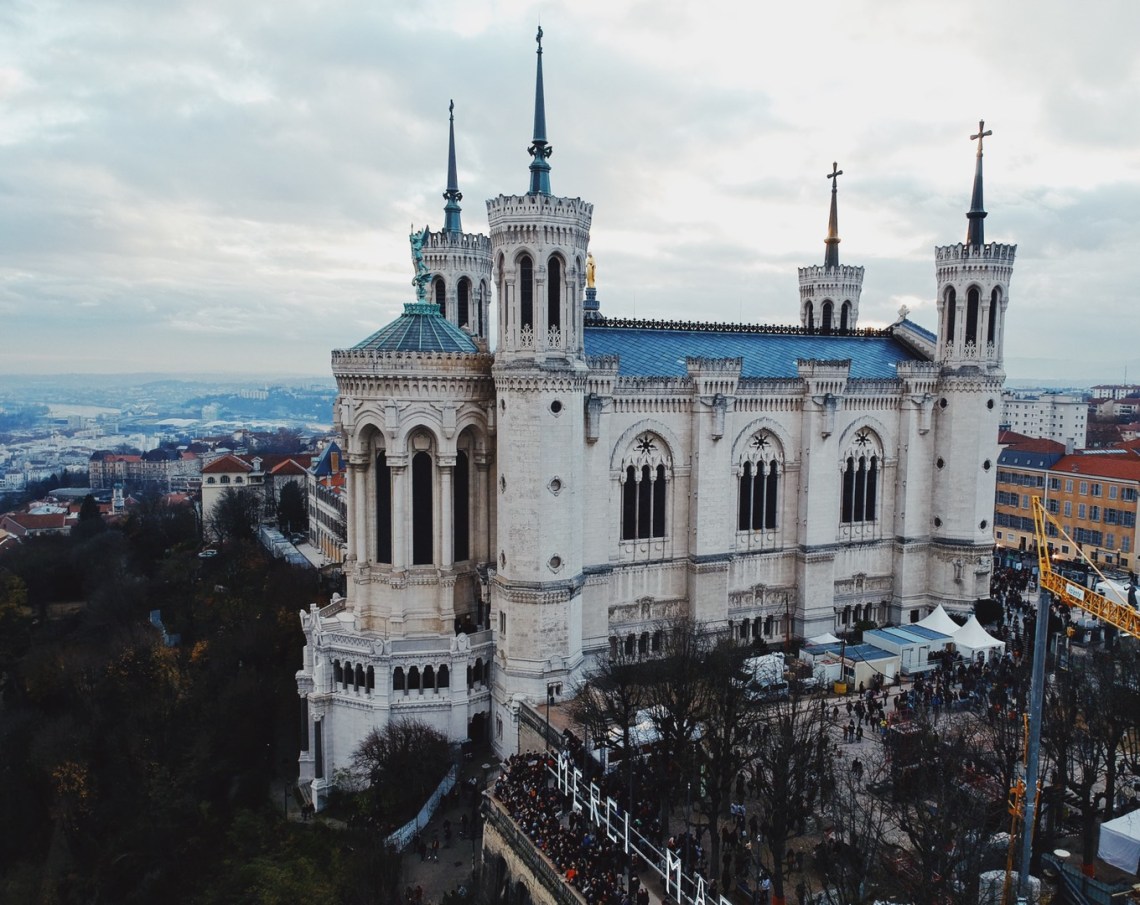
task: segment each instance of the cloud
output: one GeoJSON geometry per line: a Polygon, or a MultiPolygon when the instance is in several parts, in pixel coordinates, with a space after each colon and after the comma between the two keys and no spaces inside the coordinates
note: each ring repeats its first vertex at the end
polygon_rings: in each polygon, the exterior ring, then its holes
{"type": "Polygon", "coordinates": [[[796,267],[821,262],[829,196],[825,173],[839,160],[841,258],[867,267],[860,316],[865,322],[890,323],[905,300],[919,321],[933,327],[933,247],[962,240],[974,158],[968,138],[980,117],[995,131],[986,152],[987,237],[1019,244],[1009,312],[1007,366],[1040,368],[1057,375],[1140,362],[1128,324],[1140,265],[1128,246],[1140,187],[1140,122],[1124,113],[1140,101],[1140,65],[1129,47],[1140,13],[1128,0],[1080,10],[1058,0],[960,3],[951,15],[919,4],[839,2],[767,8],[763,28],[750,27],[729,4],[445,1],[420,7],[348,1],[331,7],[295,0],[158,4],[136,0],[96,0],[80,5],[45,2],[8,4],[0,17],[0,301],[2,361],[32,370],[275,369],[281,356],[327,375],[329,350],[354,344],[397,314],[411,297],[407,228],[442,223],[448,101],[454,97],[464,228],[487,233],[483,198],[525,191],[533,96],[534,24],[542,13],[553,190],[595,203],[592,239],[604,312],[791,323],[799,317],[796,267]]]}

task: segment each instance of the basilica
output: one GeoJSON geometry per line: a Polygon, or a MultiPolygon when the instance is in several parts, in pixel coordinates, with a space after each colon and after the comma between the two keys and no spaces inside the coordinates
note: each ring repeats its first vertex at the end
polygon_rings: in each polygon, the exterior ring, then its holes
{"type": "Polygon", "coordinates": [[[300,615],[306,643],[297,682],[307,728],[299,769],[320,802],[367,732],[400,717],[425,721],[456,740],[488,741],[501,756],[517,749],[520,704],[565,700],[594,658],[656,655],[668,620],[684,615],[738,638],[778,642],[843,629],[861,621],[913,623],[937,606],[963,612],[988,594],[1005,322],[1015,246],[985,242],[981,126],[966,241],[934,248],[938,320],[933,333],[905,317],[882,330],[858,326],[863,267],[839,263],[836,167],[823,262],[798,270],[799,323],[780,326],[622,319],[606,316],[589,249],[592,204],[553,193],[546,123],[540,29],[528,191],[487,200],[488,235],[462,230],[452,117],[443,226],[411,235],[417,297],[398,318],[354,346],[331,353],[338,390],[335,418],[348,464],[347,594],[300,615]]]}

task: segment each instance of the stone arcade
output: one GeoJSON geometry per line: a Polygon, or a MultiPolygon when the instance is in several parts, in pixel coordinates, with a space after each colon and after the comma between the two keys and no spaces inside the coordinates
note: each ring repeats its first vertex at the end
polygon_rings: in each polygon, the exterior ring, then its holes
{"type": "Polygon", "coordinates": [[[529,191],[487,201],[490,236],[462,232],[452,118],[444,228],[412,234],[418,297],[397,320],[350,349],[332,352],[339,393],[336,415],[348,461],[347,597],[300,615],[307,643],[297,680],[309,732],[300,760],[302,780],[312,779],[318,801],[365,734],[398,716],[425,720],[455,739],[488,739],[501,756],[518,747],[518,705],[563,699],[590,660],[623,648],[650,656],[660,647],[662,621],[683,613],[744,638],[808,637],[865,619],[911,623],[938,605],[961,612],[988,593],[1005,319],[1015,246],[984,243],[981,128],[966,242],[936,248],[937,334],[901,318],[885,330],[858,327],[863,268],[839,264],[836,167],[824,264],[799,270],[800,326],[737,325],[618,320],[604,316],[588,251],[592,204],[551,193],[540,34],[529,191]],[[497,349],[489,351],[491,287],[497,304],[497,349]]]}

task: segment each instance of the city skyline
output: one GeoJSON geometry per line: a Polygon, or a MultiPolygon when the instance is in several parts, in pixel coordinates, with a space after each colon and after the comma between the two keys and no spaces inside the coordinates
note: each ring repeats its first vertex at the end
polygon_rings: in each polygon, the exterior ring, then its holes
{"type": "Polygon", "coordinates": [[[961,4],[953,9],[862,2],[769,10],[762,27],[752,26],[723,5],[701,15],[685,4],[441,3],[426,11],[355,3],[327,11],[299,3],[199,4],[186,11],[123,1],[86,4],[80,12],[30,3],[0,15],[0,106],[7,129],[0,145],[5,205],[0,206],[0,373],[226,372],[328,374],[329,350],[351,346],[396,316],[412,296],[408,227],[441,227],[449,103],[454,98],[463,228],[487,233],[485,198],[526,191],[533,94],[535,25],[541,16],[552,191],[595,203],[592,237],[602,312],[614,316],[790,323],[798,319],[796,267],[822,263],[832,160],[838,160],[840,261],[866,266],[860,325],[888,325],[904,303],[917,323],[935,329],[933,247],[964,240],[978,119],[986,120],[986,238],[1019,245],[1008,318],[1006,369],[1011,378],[1115,382],[1140,374],[1128,300],[1140,267],[1126,245],[1140,192],[1139,124],[1124,115],[1140,94],[1140,69],[1126,45],[1139,15],[1129,3],[1102,3],[1090,14],[1059,3],[961,4]]]}

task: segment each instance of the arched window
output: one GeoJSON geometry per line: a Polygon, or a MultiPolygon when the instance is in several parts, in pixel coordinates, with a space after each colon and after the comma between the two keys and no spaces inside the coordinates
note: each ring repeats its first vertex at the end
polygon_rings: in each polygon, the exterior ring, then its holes
{"type": "Polygon", "coordinates": [[[988,343],[996,343],[996,338],[997,315],[1001,302],[1001,293],[1000,288],[995,287],[992,291],[988,315],[987,336],[988,343]]]}
{"type": "Polygon", "coordinates": [[[357,664],[355,670],[355,675],[354,688],[357,690],[362,687],[366,687],[366,681],[364,669],[362,664],[357,664]]]}
{"type": "Polygon", "coordinates": [[[632,658],[634,655],[636,643],[636,639],[635,635],[631,633],[626,637],[624,645],[625,656],[632,658]]]}
{"type": "Polygon", "coordinates": [[[474,682],[477,684],[482,684],[484,680],[484,666],[482,658],[477,658],[474,668],[473,675],[474,682]]]}
{"type": "Polygon", "coordinates": [[[367,669],[366,674],[366,691],[371,692],[375,687],[375,672],[374,667],[370,665],[367,669]]]}
{"type": "Polygon", "coordinates": [[[447,665],[441,665],[438,670],[437,675],[437,688],[445,688],[449,687],[449,670],[447,665]]]}
{"type": "Polygon", "coordinates": [[[965,328],[965,343],[977,345],[977,338],[979,307],[979,289],[975,286],[968,288],[967,297],[966,319],[965,328]]]}
{"type": "Polygon", "coordinates": [[[334,684],[343,684],[343,668],[339,660],[335,660],[333,666],[334,684]]]}
{"type": "Polygon", "coordinates": [[[468,560],[470,556],[469,549],[470,522],[469,509],[469,462],[467,452],[459,450],[456,457],[456,463],[453,469],[453,557],[455,561],[460,562],[468,560]]]}
{"type": "Polygon", "coordinates": [[[478,336],[485,336],[484,314],[488,296],[488,288],[485,281],[481,281],[476,305],[477,329],[478,336]]]}
{"type": "Polygon", "coordinates": [[[534,291],[533,262],[529,255],[523,255],[518,261],[519,283],[520,317],[520,327],[524,328],[529,327],[533,329],[533,301],[534,291]]]}
{"type": "Polygon", "coordinates": [[[433,469],[431,456],[426,452],[415,453],[412,461],[412,561],[414,565],[434,563],[433,496],[433,469]]]}
{"type": "Polygon", "coordinates": [[[425,689],[435,689],[435,673],[433,667],[429,665],[424,668],[423,677],[423,685],[425,689]]]}
{"type": "Polygon", "coordinates": [[[805,327],[810,332],[814,332],[814,307],[812,302],[809,301],[805,303],[805,327]]]}
{"type": "Polygon", "coordinates": [[[663,645],[663,631],[659,629],[653,633],[651,641],[651,648],[653,652],[661,652],[663,645]]]}
{"type": "Polygon", "coordinates": [[[821,332],[826,335],[832,333],[833,319],[833,303],[829,300],[825,300],[822,305],[821,314],[821,332]]]}
{"type": "Polygon", "coordinates": [[[243,479],[240,475],[235,477],[235,484],[239,484],[243,483],[243,479]]]}
{"type": "Polygon", "coordinates": [[[773,530],[777,528],[779,505],[779,482],[782,469],[782,448],[777,438],[769,431],[761,431],[750,439],[745,449],[739,484],[738,515],[738,530],[743,531],[773,530]]]}
{"type": "Polygon", "coordinates": [[[460,327],[469,325],[470,315],[471,281],[465,277],[458,282],[457,317],[457,323],[460,327]]]}
{"type": "Polygon", "coordinates": [[[220,484],[230,484],[230,478],[227,474],[220,477],[220,484]]]}
{"type": "Polygon", "coordinates": [[[436,276],[432,283],[434,300],[439,308],[440,314],[446,317],[446,286],[442,277],[436,276]]]}
{"type": "Polygon", "coordinates": [[[629,540],[665,537],[669,474],[667,453],[663,442],[655,434],[645,433],[638,436],[623,459],[622,513],[621,536],[623,540],[629,540]]]}
{"type": "Polygon", "coordinates": [[[376,483],[377,521],[376,525],[377,543],[377,563],[392,563],[392,524],[391,471],[386,459],[386,452],[381,449],[376,460],[376,483]]]}
{"type": "Polygon", "coordinates": [[[400,667],[396,667],[393,671],[393,690],[398,691],[407,691],[404,668],[400,667]]]}
{"type": "Polygon", "coordinates": [[[771,636],[773,631],[774,623],[774,617],[770,614],[765,617],[763,628],[763,634],[766,636],[771,636]]]}
{"type": "Polygon", "coordinates": [[[642,656],[648,654],[649,646],[649,636],[648,632],[644,632],[639,636],[638,643],[638,654],[642,656]]]}
{"type": "Polygon", "coordinates": [[[946,323],[945,340],[946,344],[953,344],[955,340],[956,314],[956,293],[954,287],[947,287],[944,298],[945,318],[946,323]]]}
{"type": "Polygon", "coordinates": [[[841,306],[840,323],[840,332],[847,332],[850,328],[850,319],[851,305],[850,301],[844,301],[841,306]]]}
{"type": "Polygon", "coordinates": [[[467,685],[468,689],[473,688],[474,684],[474,675],[472,666],[468,665],[466,669],[467,679],[467,685]]]}
{"type": "Polygon", "coordinates": [[[216,483],[216,479],[214,477],[210,476],[209,478],[208,476],[206,483],[209,484],[214,484],[216,483]]]}
{"type": "Polygon", "coordinates": [[[421,679],[418,667],[413,666],[408,669],[408,690],[421,690],[421,679]]]}
{"type": "Polygon", "coordinates": [[[855,435],[844,464],[842,475],[841,522],[849,524],[874,522],[877,518],[878,481],[880,464],[879,443],[868,429],[860,429],[855,435]]]}
{"type": "Polygon", "coordinates": [[[548,305],[547,324],[549,328],[561,329],[561,306],[562,266],[561,259],[556,256],[550,256],[548,263],[548,279],[547,283],[548,305]]]}

